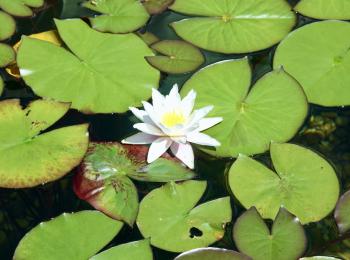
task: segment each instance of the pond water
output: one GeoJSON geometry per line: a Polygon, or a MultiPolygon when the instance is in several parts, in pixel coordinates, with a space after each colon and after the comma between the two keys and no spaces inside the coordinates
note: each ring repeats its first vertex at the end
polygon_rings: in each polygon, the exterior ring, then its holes
{"type": "MultiPolygon", "coordinates": [[[[28,189],[0,189],[0,259],[10,259],[20,239],[30,230],[39,223],[57,216],[64,212],[75,212],[80,210],[92,208],[89,204],[77,198],[72,189],[72,181],[74,171],[58,181],[28,189]]],[[[350,107],[326,108],[315,105],[310,105],[309,116],[299,132],[290,142],[303,145],[321,153],[333,163],[341,184],[341,194],[350,188],[350,107]]],[[[60,127],[80,123],[89,123],[90,141],[119,141],[136,131],[132,127],[137,119],[129,112],[123,114],[87,115],[72,110],[46,131],[60,127]]],[[[43,10],[38,13],[31,19],[17,19],[17,32],[8,42],[13,44],[19,40],[22,34],[28,35],[54,28],[53,17],[68,18],[88,15],[89,11],[78,6],[79,0],[49,0],[43,10]]],[[[208,188],[201,200],[205,201],[226,196],[232,196],[227,187],[227,170],[234,159],[214,159],[197,150],[196,172],[199,179],[208,181],[208,188]]],[[[329,216],[321,221],[305,226],[310,243],[307,251],[309,255],[320,255],[334,251],[345,252],[350,250],[345,244],[336,241],[337,231],[333,216],[329,216]]],[[[161,39],[180,39],[167,24],[185,17],[171,11],[167,11],[152,18],[144,29],[153,33],[161,39]]],[[[31,100],[38,98],[23,81],[14,79],[7,75],[4,70],[0,70],[1,74],[6,82],[6,88],[0,99],[20,98],[22,103],[26,104],[31,100]]],[[[266,50],[248,54],[249,60],[252,66],[254,82],[266,73],[272,70],[271,61],[276,46],[266,50]]],[[[175,83],[181,85],[194,74],[192,73],[177,75],[171,75],[163,74],[160,83],[160,92],[166,95],[175,83]]],[[[108,246],[143,239],[137,228],[132,229],[125,225],[121,231],[108,246]]],[[[241,58],[247,55],[225,55],[207,51],[203,51],[206,61],[202,67],[221,60],[241,58]]],[[[236,249],[231,235],[232,223],[226,227],[225,237],[213,246],[236,249]]],[[[162,184],[135,182],[139,192],[140,200],[150,191],[162,184]]],[[[153,247],[155,259],[171,259],[177,255],[153,247]]],[[[245,210],[236,201],[232,199],[233,220],[245,210]]],[[[254,157],[271,165],[268,152],[254,157]]],[[[299,16],[297,27],[315,20],[299,16]]],[[[288,1],[293,5],[298,1],[288,1]]]]}

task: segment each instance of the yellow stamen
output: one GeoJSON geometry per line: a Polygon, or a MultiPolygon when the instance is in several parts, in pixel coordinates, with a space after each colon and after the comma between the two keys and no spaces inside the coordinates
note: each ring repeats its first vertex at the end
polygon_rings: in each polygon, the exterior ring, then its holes
{"type": "Polygon", "coordinates": [[[165,113],[164,113],[162,117],[161,122],[164,126],[169,127],[173,127],[177,125],[182,124],[185,122],[185,118],[183,114],[184,113],[173,111],[165,113]]]}

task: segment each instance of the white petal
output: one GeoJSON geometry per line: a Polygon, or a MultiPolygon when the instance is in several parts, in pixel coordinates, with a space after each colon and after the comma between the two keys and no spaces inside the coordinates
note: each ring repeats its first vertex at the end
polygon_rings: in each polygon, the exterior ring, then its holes
{"type": "Polygon", "coordinates": [[[199,121],[198,124],[199,125],[196,131],[200,132],[209,128],[210,128],[215,125],[221,122],[224,119],[221,117],[213,117],[211,118],[204,118],[199,121]]]}
{"type": "Polygon", "coordinates": [[[150,163],[156,160],[157,159],[166,152],[171,145],[172,144],[172,140],[170,138],[166,138],[162,137],[157,139],[151,144],[149,151],[148,150],[147,162],[150,163]]]}
{"type": "Polygon", "coordinates": [[[152,121],[148,115],[148,113],[146,111],[138,109],[138,108],[133,107],[129,107],[129,110],[140,120],[146,123],[151,123],[152,121]]]}
{"type": "Polygon", "coordinates": [[[163,132],[158,128],[157,127],[150,124],[144,123],[138,123],[133,125],[134,128],[139,130],[140,131],[151,135],[162,136],[163,134],[163,132]]]}
{"type": "Polygon", "coordinates": [[[190,121],[187,126],[186,128],[188,129],[193,128],[198,128],[199,126],[199,121],[207,115],[213,108],[213,106],[207,106],[200,109],[196,110],[192,113],[190,121]]]}
{"type": "MultiPolygon", "coordinates": [[[[153,106],[147,102],[142,102],[145,109],[148,115],[152,121],[154,125],[156,125],[163,133],[167,133],[168,132],[167,128],[163,126],[160,122],[160,121],[158,113],[155,112],[153,106]]],[[[164,111],[159,111],[160,113],[164,111]]]]}
{"type": "Polygon", "coordinates": [[[196,92],[193,90],[191,90],[185,97],[181,102],[181,104],[183,111],[187,118],[190,115],[193,109],[196,97],[196,92]]]}
{"type": "Polygon", "coordinates": [[[187,134],[187,141],[193,143],[200,144],[198,145],[213,146],[220,146],[220,143],[215,139],[205,134],[197,132],[194,132],[187,134]]]}
{"type": "Polygon", "coordinates": [[[175,142],[179,143],[183,143],[183,144],[187,142],[187,140],[185,136],[171,136],[171,139],[175,142]]]}
{"type": "Polygon", "coordinates": [[[178,143],[174,143],[171,145],[171,149],[172,153],[186,165],[191,169],[195,168],[194,167],[194,155],[192,147],[189,143],[184,144],[178,143]]]}
{"type": "Polygon", "coordinates": [[[142,132],[131,136],[121,141],[124,144],[149,144],[151,143],[159,137],[152,135],[150,135],[142,132]]]}
{"type": "Polygon", "coordinates": [[[178,86],[176,83],[172,88],[169,94],[169,95],[166,96],[166,100],[165,101],[167,106],[171,109],[180,107],[181,103],[181,98],[179,94],[178,86]]]}
{"type": "Polygon", "coordinates": [[[152,88],[152,103],[155,110],[157,110],[162,109],[165,103],[165,97],[156,89],[152,88]]]}

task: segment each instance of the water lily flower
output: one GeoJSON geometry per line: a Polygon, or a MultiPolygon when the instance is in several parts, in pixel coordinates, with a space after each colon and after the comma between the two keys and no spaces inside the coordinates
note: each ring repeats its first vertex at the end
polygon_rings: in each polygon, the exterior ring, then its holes
{"type": "Polygon", "coordinates": [[[193,110],[196,97],[196,92],[192,89],[185,98],[181,100],[179,93],[177,84],[175,84],[168,95],[164,96],[155,89],[152,90],[152,95],[153,105],[147,102],[143,101],[144,111],[133,107],[129,108],[136,117],[142,121],[142,123],[137,123],[132,126],[141,132],[122,140],[122,143],[129,144],[151,144],[146,161],[150,163],[154,161],[158,158],[170,148],[173,154],[192,170],[194,167],[194,155],[191,143],[207,146],[219,146],[220,144],[217,140],[201,132],[221,122],[223,118],[219,117],[204,118],[213,108],[213,106],[207,106],[197,110],[193,110]]]}

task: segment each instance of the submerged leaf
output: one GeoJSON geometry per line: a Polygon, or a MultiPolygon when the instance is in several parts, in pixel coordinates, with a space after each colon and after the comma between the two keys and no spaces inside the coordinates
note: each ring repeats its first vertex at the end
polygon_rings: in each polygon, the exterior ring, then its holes
{"type": "Polygon", "coordinates": [[[132,226],[136,218],[138,211],[138,196],[136,188],[130,178],[143,181],[164,182],[176,180],[184,180],[193,178],[194,174],[168,155],[155,161],[151,164],[147,164],[146,159],[148,148],[143,146],[138,146],[122,145],[118,143],[91,143],[90,148],[84,160],[81,165],[78,173],[74,179],[74,190],[78,197],[90,203],[93,207],[118,220],[122,220],[132,226]]]}
{"type": "Polygon", "coordinates": [[[170,7],[174,11],[186,14],[194,17],[189,18],[178,21],[171,24],[174,29],[179,36],[189,42],[204,49],[216,52],[227,53],[246,53],[261,50],[272,46],[284,38],[293,27],[297,18],[286,0],[241,0],[223,1],[201,0],[176,0],[174,4],[170,7]]]}
{"type": "Polygon", "coordinates": [[[83,211],[70,214],[65,213],[49,221],[41,223],[23,237],[16,249],[13,259],[20,260],[26,260],[30,259],[41,260],[60,260],[64,259],[85,260],[92,256],[102,249],[119,232],[123,225],[122,222],[114,220],[97,211],[83,211]]]}
{"type": "Polygon", "coordinates": [[[137,35],[149,46],[159,41],[159,38],[152,33],[150,32],[145,31],[147,32],[137,32],[137,35]]]}
{"type": "Polygon", "coordinates": [[[247,256],[237,252],[230,250],[219,248],[209,247],[207,248],[197,248],[183,253],[176,257],[175,260],[250,260],[251,258],[247,256]]]}
{"type": "Polygon", "coordinates": [[[113,35],[98,32],[90,28],[80,19],[61,20],[55,20],[61,38],[69,48],[71,52],[61,47],[42,41],[25,37],[19,49],[17,60],[23,78],[28,85],[32,87],[35,93],[41,96],[48,97],[61,101],[72,102],[72,107],[87,113],[99,113],[124,112],[128,110],[129,106],[139,106],[142,100],[147,100],[151,95],[151,89],[158,87],[160,73],[149,65],[143,58],[154,54],[141,39],[134,34],[113,35]]]}
{"type": "Polygon", "coordinates": [[[266,167],[262,164],[246,156],[240,155],[231,168],[229,172],[229,185],[235,196],[242,204],[246,209],[255,206],[263,218],[274,219],[280,207],[283,206],[289,211],[298,217],[302,223],[316,222],[327,216],[334,208],[338,198],[339,192],[339,185],[337,177],[333,168],[327,161],[317,154],[308,149],[292,144],[281,144],[273,143],[270,149],[271,157],[276,173],[266,167]]]}
{"type": "Polygon", "coordinates": [[[157,14],[161,13],[167,9],[174,1],[175,0],[142,0],[142,2],[146,9],[150,14],[157,14]]]}
{"type": "Polygon", "coordinates": [[[251,78],[251,69],[247,58],[235,60],[227,60],[212,64],[197,72],[186,82],[181,91],[181,95],[185,96],[193,88],[197,93],[195,109],[213,104],[214,108],[208,116],[224,118],[221,123],[204,132],[218,140],[222,145],[213,150],[205,147],[200,148],[207,153],[222,157],[236,157],[241,153],[248,155],[262,153],[268,150],[271,141],[280,142],[286,142],[294,136],[303,123],[307,114],[308,104],[304,92],[298,83],[281,69],[276,70],[266,74],[256,82],[250,90],[251,78]]]}
{"type": "Polygon", "coordinates": [[[145,239],[146,240],[137,241],[124,244],[113,247],[98,254],[89,259],[91,260],[122,260],[126,259],[135,260],[153,260],[153,255],[149,240],[145,239]]]}
{"type": "Polygon", "coordinates": [[[350,191],[347,191],[346,193],[342,195],[337,204],[334,215],[336,221],[339,229],[340,233],[344,233],[350,230],[350,191]]]}
{"type": "Polygon", "coordinates": [[[137,220],[137,224],[143,236],[151,239],[151,244],[161,249],[173,252],[181,252],[195,248],[207,246],[219,240],[223,237],[224,233],[225,224],[231,220],[232,214],[230,204],[230,197],[221,198],[201,204],[195,207],[206,189],[206,182],[202,181],[187,181],[179,184],[172,182],[152,191],[146,195],[140,204],[140,208],[137,220]]]}
{"type": "Polygon", "coordinates": [[[150,64],[161,71],[172,74],[179,74],[189,72],[194,70],[198,68],[205,60],[203,54],[194,46],[183,41],[175,40],[163,40],[152,45],[151,48],[158,52],[160,55],[148,57],[145,58],[150,64]]]}
{"type": "Polygon", "coordinates": [[[82,5],[91,10],[101,13],[101,15],[90,19],[91,24],[93,28],[99,31],[105,32],[120,33],[125,33],[134,31],[146,24],[147,20],[149,19],[149,15],[144,7],[139,0],[89,0],[82,5]]]}
{"type": "Polygon", "coordinates": [[[350,48],[348,37],[350,33],[350,23],[341,21],[326,21],[308,24],[296,30],[283,40],[276,50],[274,58],[274,68],[282,67],[301,84],[308,98],[309,102],[324,106],[339,106],[350,105],[350,93],[349,89],[350,83],[350,73],[347,72],[350,70],[350,48]]]}
{"type": "Polygon", "coordinates": [[[52,125],[67,112],[69,108],[69,104],[59,103],[46,100],[37,100],[32,102],[24,110],[20,107],[19,100],[8,100],[0,102],[0,187],[17,188],[30,187],[56,180],[70,171],[80,163],[87,149],[88,143],[88,138],[87,125],[80,125],[65,127],[41,134],[40,133],[52,125]],[[17,163],[19,159],[22,163],[17,163]]]}
{"type": "Polygon", "coordinates": [[[302,255],[306,248],[307,244],[306,236],[303,228],[298,219],[296,218],[283,208],[281,208],[273,224],[271,232],[264,222],[255,208],[251,208],[240,216],[237,220],[234,227],[233,234],[234,240],[238,249],[243,253],[251,257],[255,260],[284,260],[297,259],[302,255]]]}

